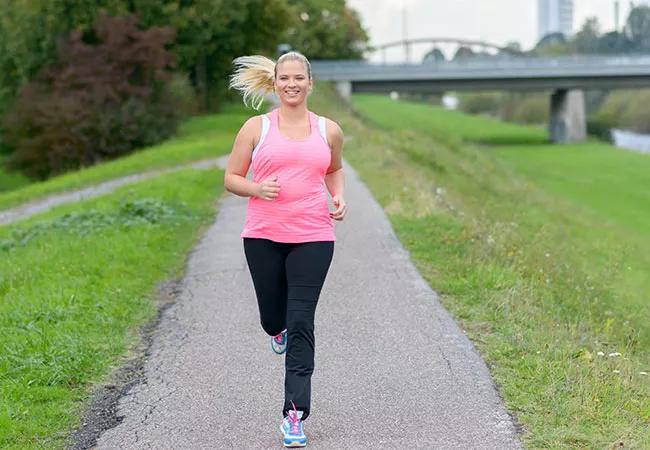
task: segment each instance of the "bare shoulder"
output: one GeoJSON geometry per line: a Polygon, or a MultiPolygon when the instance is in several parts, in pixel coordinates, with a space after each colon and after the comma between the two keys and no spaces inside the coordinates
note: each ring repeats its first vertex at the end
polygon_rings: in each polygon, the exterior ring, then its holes
{"type": "Polygon", "coordinates": [[[261,115],[257,115],[249,118],[246,121],[241,127],[239,132],[239,136],[243,139],[251,142],[255,145],[259,140],[261,136],[262,122],[261,115]]]}
{"type": "Polygon", "coordinates": [[[262,122],[261,115],[257,115],[249,118],[246,121],[241,127],[240,132],[248,134],[257,132],[258,136],[259,135],[261,127],[262,122]]]}
{"type": "Polygon", "coordinates": [[[326,125],[327,136],[329,142],[339,142],[343,140],[343,132],[339,124],[335,121],[329,118],[325,117],[326,125]]]}

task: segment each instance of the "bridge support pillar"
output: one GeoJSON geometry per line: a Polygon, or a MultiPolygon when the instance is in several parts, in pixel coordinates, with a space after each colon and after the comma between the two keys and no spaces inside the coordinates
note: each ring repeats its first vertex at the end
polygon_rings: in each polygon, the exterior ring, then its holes
{"type": "Polygon", "coordinates": [[[551,104],[549,129],[550,137],[553,142],[560,143],[578,142],[586,140],[586,114],[584,92],[581,90],[571,90],[561,89],[555,91],[551,97],[551,104]]]}
{"type": "Polygon", "coordinates": [[[345,100],[349,100],[351,96],[352,92],[352,83],[349,81],[340,81],[336,82],[336,89],[340,96],[345,100]]]}

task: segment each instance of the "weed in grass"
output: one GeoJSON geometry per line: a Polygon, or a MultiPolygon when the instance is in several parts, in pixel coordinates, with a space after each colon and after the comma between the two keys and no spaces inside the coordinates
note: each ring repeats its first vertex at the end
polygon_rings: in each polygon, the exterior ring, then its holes
{"type": "Polygon", "coordinates": [[[182,205],[164,203],[159,200],[148,198],[122,200],[117,210],[109,212],[92,210],[69,213],[48,221],[38,222],[27,228],[15,228],[9,238],[0,240],[0,251],[7,252],[16,247],[27,245],[31,240],[55,230],[61,230],[81,236],[95,232],[102,228],[131,227],[147,224],[153,225],[170,220],[182,220],[191,217],[191,212],[182,205]]]}

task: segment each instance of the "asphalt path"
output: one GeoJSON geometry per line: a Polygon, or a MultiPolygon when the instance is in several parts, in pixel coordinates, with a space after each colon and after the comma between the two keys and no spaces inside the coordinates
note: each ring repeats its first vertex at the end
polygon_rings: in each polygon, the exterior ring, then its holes
{"type": "MultiPolygon", "coordinates": [[[[352,169],[346,165],[346,200],[350,209],[345,221],[336,224],[337,240],[334,257],[316,312],[316,366],[312,381],[312,413],[304,425],[311,449],[509,449],[522,448],[515,425],[505,410],[488,371],[477,350],[439,302],[436,295],[418,273],[396,237],[383,211],[352,169]]],[[[144,381],[120,399],[117,410],[122,423],[104,432],[96,443],[99,449],[282,449],[279,427],[283,400],[284,357],[272,353],[270,339],[261,329],[253,288],[239,237],[245,216],[246,199],[227,194],[221,202],[218,217],[188,258],[187,270],[175,302],[163,313],[144,367],[144,381]]]]}

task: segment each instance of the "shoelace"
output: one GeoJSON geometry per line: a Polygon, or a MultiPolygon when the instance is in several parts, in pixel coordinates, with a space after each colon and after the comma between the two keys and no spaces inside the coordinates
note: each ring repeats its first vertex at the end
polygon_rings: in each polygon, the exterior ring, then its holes
{"type": "Polygon", "coordinates": [[[294,403],[291,399],[291,404],[293,408],[293,411],[291,410],[288,411],[288,418],[291,425],[290,429],[292,434],[299,434],[300,432],[300,418],[298,417],[298,413],[294,403]]]}

